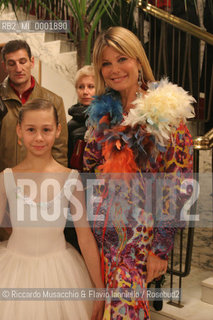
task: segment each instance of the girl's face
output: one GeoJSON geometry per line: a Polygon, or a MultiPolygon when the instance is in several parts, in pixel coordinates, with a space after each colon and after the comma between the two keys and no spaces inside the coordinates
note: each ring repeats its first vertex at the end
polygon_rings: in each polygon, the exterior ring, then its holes
{"type": "Polygon", "coordinates": [[[124,91],[131,89],[135,87],[136,91],[138,87],[138,74],[139,64],[136,59],[131,58],[125,55],[120,53],[112,47],[107,47],[104,48],[102,56],[102,65],[101,69],[102,75],[107,86],[121,93],[124,91]]]}
{"type": "Polygon", "coordinates": [[[83,76],[78,80],[76,88],[78,97],[79,104],[80,103],[86,106],[90,105],[94,95],[95,95],[95,86],[94,77],[92,76],[83,76]]]}
{"type": "Polygon", "coordinates": [[[26,111],[23,116],[23,119],[20,125],[17,125],[17,134],[20,140],[21,138],[28,152],[36,156],[40,156],[50,154],[56,138],[58,138],[61,132],[61,128],[60,123],[57,127],[52,107],[51,109],[44,110],[36,110],[26,111]]]}

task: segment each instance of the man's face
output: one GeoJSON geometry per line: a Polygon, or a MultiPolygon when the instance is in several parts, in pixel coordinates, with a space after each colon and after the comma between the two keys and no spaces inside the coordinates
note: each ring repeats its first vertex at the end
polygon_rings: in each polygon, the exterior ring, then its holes
{"type": "Polygon", "coordinates": [[[31,83],[31,69],[33,68],[34,64],[34,59],[32,56],[31,59],[30,59],[25,49],[21,49],[14,52],[9,53],[5,55],[5,60],[3,63],[4,68],[7,73],[8,73],[10,81],[17,87],[25,84],[27,85],[31,83]]]}

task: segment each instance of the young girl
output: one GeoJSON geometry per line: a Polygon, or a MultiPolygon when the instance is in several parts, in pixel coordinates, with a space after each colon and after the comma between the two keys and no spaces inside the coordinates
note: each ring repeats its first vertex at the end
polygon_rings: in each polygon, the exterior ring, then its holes
{"type": "MultiPolygon", "coordinates": [[[[22,294],[23,299],[15,301],[17,294],[11,292],[2,294],[0,302],[1,320],[23,320],[27,319],[52,320],[85,319],[102,320],[103,301],[89,301],[80,295],[78,300],[64,299],[60,289],[103,287],[100,271],[99,253],[97,247],[86,218],[83,192],[77,171],[68,169],[56,162],[52,156],[51,150],[55,140],[59,137],[61,129],[55,108],[49,101],[42,99],[35,99],[20,110],[17,132],[19,143],[23,143],[26,148],[26,157],[22,162],[13,168],[4,170],[0,176],[0,226],[2,221],[6,207],[8,202],[13,230],[9,241],[0,244],[0,288],[31,289],[40,288],[34,296],[28,296],[30,301],[24,300],[27,296],[19,292],[18,298],[22,294]],[[66,213],[68,209],[69,199],[74,221],[83,258],[79,254],[74,248],[66,243],[63,233],[66,220],[66,213]],[[52,295],[54,302],[43,298],[52,295]],[[51,288],[57,292],[53,293],[43,290],[51,288]]],[[[78,294],[76,289],[75,296],[78,294]]]]}

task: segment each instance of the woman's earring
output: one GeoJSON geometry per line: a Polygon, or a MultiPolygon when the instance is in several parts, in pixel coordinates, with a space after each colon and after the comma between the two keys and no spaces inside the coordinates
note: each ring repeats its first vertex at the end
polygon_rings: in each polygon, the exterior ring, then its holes
{"type": "Polygon", "coordinates": [[[136,92],[136,96],[137,98],[141,98],[142,96],[141,85],[142,87],[142,71],[140,70],[138,70],[138,91],[136,92]]]}
{"type": "Polygon", "coordinates": [[[22,142],[21,139],[18,139],[18,145],[21,146],[22,146],[22,142]]]}
{"type": "Polygon", "coordinates": [[[138,85],[140,89],[142,85],[142,71],[140,70],[138,70],[138,85]]]}

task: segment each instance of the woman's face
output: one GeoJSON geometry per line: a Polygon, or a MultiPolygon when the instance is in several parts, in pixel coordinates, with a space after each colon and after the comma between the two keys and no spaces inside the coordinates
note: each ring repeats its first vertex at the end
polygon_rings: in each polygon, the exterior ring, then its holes
{"type": "Polygon", "coordinates": [[[78,97],[78,102],[86,106],[90,105],[94,95],[95,95],[95,86],[94,77],[92,76],[83,76],[78,80],[76,88],[78,97]]]}
{"type": "Polygon", "coordinates": [[[135,88],[136,91],[138,87],[138,73],[139,65],[136,59],[131,58],[125,55],[120,53],[112,47],[107,47],[103,50],[102,59],[102,65],[101,69],[102,75],[107,86],[121,93],[124,91],[135,88]]]}

